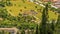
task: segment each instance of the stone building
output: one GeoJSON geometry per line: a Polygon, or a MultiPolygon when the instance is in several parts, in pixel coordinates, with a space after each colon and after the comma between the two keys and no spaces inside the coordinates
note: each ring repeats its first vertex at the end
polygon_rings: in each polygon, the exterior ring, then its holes
{"type": "Polygon", "coordinates": [[[56,0],[58,1],[54,3],[54,7],[55,6],[59,8],[60,8],[60,0],[56,0]]]}
{"type": "Polygon", "coordinates": [[[60,0],[42,0],[45,2],[49,2],[49,1],[53,2],[53,5],[59,8],[60,8],[60,0]]]}

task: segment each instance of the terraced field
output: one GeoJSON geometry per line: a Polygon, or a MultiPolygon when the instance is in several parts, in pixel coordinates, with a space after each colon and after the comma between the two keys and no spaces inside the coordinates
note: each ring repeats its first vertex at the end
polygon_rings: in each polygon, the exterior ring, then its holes
{"type": "MultiPolygon", "coordinates": [[[[42,14],[41,10],[43,7],[32,2],[26,1],[28,0],[22,0],[24,1],[20,0],[10,0],[9,3],[10,1],[12,5],[10,6],[3,7],[7,9],[9,13],[13,16],[18,16],[19,13],[32,15],[36,17],[37,18],[39,18],[37,20],[41,19],[42,14]]],[[[56,20],[58,15],[57,13],[49,10],[48,16],[49,14],[49,20],[53,20],[52,19],[56,20]]]]}

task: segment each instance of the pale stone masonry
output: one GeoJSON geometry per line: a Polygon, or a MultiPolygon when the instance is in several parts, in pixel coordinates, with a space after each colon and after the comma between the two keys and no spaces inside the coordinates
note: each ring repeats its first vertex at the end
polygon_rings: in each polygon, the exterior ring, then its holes
{"type": "Polygon", "coordinates": [[[18,29],[16,28],[0,28],[0,32],[2,30],[12,33],[10,34],[17,34],[18,29]]]}

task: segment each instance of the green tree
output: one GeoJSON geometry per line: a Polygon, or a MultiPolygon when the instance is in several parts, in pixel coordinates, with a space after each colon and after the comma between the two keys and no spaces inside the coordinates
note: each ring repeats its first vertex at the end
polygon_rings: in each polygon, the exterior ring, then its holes
{"type": "Polygon", "coordinates": [[[39,31],[38,33],[39,29],[38,31],[38,25],[37,23],[36,30],[36,34],[39,34],[39,31]]]}
{"type": "Polygon", "coordinates": [[[24,28],[21,33],[21,34],[25,34],[24,28]]]}
{"type": "Polygon", "coordinates": [[[8,11],[5,9],[0,9],[0,17],[3,18],[7,18],[8,14],[8,11]]]}
{"type": "Polygon", "coordinates": [[[56,29],[55,27],[56,30],[56,33],[59,34],[60,34],[59,29],[60,31],[60,11],[59,9],[58,14],[59,12],[58,17],[56,25],[56,29]]]}
{"type": "Polygon", "coordinates": [[[48,4],[46,4],[44,10],[43,8],[42,17],[42,23],[39,25],[41,25],[40,28],[40,34],[47,34],[46,24],[47,20],[48,12],[48,4]]]}
{"type": "Polygon", "coordinates": [[[3,7],[5,7],[5,2],[3,1],[4,0],[0,1],[0,8],[3,7]]]}

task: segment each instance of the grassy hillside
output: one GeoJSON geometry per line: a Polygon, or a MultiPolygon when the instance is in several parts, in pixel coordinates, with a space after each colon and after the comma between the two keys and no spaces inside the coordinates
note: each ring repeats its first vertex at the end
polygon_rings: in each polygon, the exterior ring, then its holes
{"type": "MultiPolygon", "coordinates": [[[[5,6],[5,7],[11,15],[16,16],[20,13],[25,14],[23,13],[27,14],[31,15],[30,14],[34,16],[36,16],[36,18],[41,19],[41,14],[42,16],[41,12],[42,14],[41,9],[44,7],[40,7],[42,6],[36,4],[32,2],[28,2],[27,0],[11,0],[7,2],[11,2],[12,5],[10,6],[5,6]],[[31,10],[32,10],[32,11],[31,12],[31,10]],[[34,12],[34,13],[33,14],[33,12],[34,12]],[[36,13],[36,14],[35,15],[35,13],[36,13]]],[[[49,10],[49,20],[55,19],[56,21],[57,17],[57,13],[53,12],[49,10]]]]}

